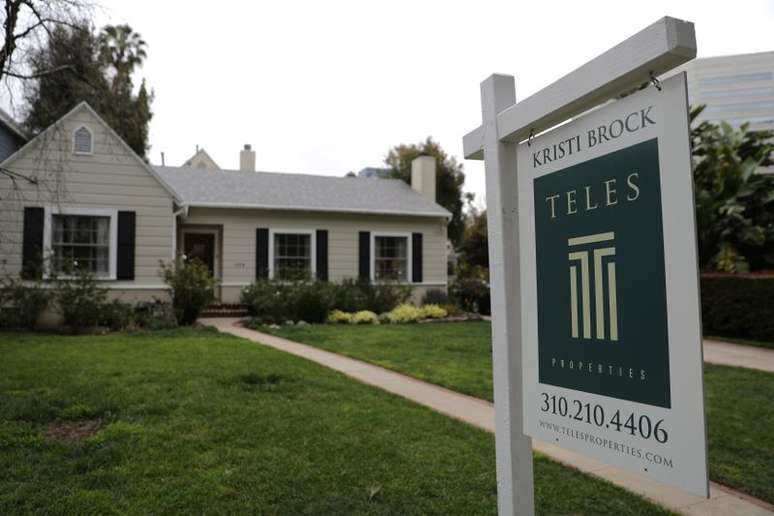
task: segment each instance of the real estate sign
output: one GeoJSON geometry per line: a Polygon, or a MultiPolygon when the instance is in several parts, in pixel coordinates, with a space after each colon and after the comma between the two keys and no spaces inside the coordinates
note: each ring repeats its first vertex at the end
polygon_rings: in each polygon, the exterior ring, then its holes
{"type": "Polygon", "coordinates": [[[650,476],[704,496],[708,493],[702,377],[702,357],[695,228],[686,87],[684,73],[665,81],[660,90],[652,86],[604,106],[517,146],[523,327],[524,431],[528,435],[650,476]]]}

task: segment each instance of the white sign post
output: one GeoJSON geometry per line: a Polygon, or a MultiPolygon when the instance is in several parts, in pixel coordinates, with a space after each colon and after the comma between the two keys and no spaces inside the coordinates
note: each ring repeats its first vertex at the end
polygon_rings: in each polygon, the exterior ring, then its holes
{"type": "Polygon", "coordinates": [[[498,511],[502,515],[535,513],[530,435],[707,496],[706,455],[703,412],[697,270],[684,75],[665,82],[663,92],[653,87],[613,103],[534,139],[535,135],[612,99],[695,57],[696,48],[693,24],[665,17],[590,62],[520,103],[516,103],[512,76],[493,75],[481,84],[483,125],[464,137],[465,158],[485,160],[489,227],[498,494],[498,511]],[[635,265],[656,278],[651,282],[636,280],[635,265]]]}

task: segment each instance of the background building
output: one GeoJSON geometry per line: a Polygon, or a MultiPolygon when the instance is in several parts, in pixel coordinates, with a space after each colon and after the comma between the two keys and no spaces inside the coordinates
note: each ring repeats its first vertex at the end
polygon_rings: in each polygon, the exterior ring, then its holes
{"type": "Polygon", "coordinates": [[[734,126],[738,126],[745,122],[750,122],[750,128],[756,130],[774,130],[774,51],[694,59],[669,73],[669,76],[681,71],[687,72],[689,103],[693,106],[703,104],[707,106],[698,121],[708,120],[714,122],[725,121],[734,126]]]}
{"type": "Polygon", "coordinates": [[[390,177],[391,169],[387,168],[367,167],[360,170],[357,174],[358,177],[363,178],[380,178],[385,179],[390,177]]]}

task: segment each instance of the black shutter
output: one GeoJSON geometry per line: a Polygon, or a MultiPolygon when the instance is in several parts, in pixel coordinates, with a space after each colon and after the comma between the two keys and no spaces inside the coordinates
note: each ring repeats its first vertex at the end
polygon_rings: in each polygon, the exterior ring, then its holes
{"type": "Polygon", "coordinates": [[[369,282],[370,280],[370,232],[366,231],[361,231],[359,234],[359,280],[369,282]]]}
{"type": "Polygon", "coordinates": [[[269,267],[269,228],[257,228],[256,233],[256,279],[268,279],[269,267]]]}
{"type": "Polygon", "coordinates": [[[22,257],[22,269],[21,276],[25,279],[36,279],[41,277],[42,273],[43,247],[44,220],[45,216],[43,207],[24,207],[23,234],[22,257]]]}
{"type": "Polygon", "coordinates": [[[328,230],[316,230],[316,276],[318,281],[328,281],[328,230]]]}
{"type": "Polygon", "coordinates": [[[423,233],[412,233],[412,282],[417,283],[421,283],[423,280],[423,233]]]}
{"type": "Polygon", "coordinates": [[[132,211],[119,211],[117,223],[117,279],[122,280],[133,280],[135,277],[135,244],[136,222],[136,214],[132,211]]]}

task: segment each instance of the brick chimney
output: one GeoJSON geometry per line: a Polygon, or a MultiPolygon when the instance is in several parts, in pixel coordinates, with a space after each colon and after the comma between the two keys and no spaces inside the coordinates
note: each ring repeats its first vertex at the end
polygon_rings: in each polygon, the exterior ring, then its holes
{"type": "Polygon", "coordinates": [[[250,144],[245,144],[243,150],[240,151],[240,171],[244,171],[255,172],[255,166],[256,156],[255,151],[252,150],[250,144]]]}
{"type": "Polygon", "coordinates": [[[424,155],[420,155],[413,160],[411,164],[411,186],[416,191],[432,202],[436,202],[436,159],[432,156],[424,155]]]}

